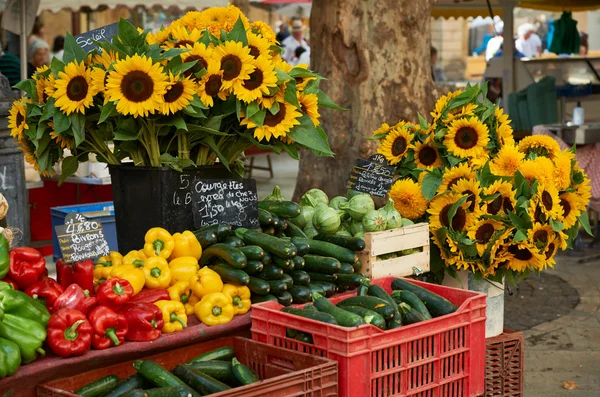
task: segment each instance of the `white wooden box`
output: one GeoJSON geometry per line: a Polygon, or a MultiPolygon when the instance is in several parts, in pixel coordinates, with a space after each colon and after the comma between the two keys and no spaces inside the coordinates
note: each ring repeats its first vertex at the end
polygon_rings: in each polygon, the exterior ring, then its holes
{"type": "Polygon", "coordinates": [[[377,278],[389,276],[406,276],[429,271],[430,267],[430,245],[429,228],[428,223],[421,223],[400,228],[379,232],[369,233],[365,233],[364,238],[366,249],[358,253],[362,264],[361,273],[371,278],[377,278]],[[422,251],[408,255],[390,259],[377,261],[377,256],[413,248],[422,248],[422,251]]]}

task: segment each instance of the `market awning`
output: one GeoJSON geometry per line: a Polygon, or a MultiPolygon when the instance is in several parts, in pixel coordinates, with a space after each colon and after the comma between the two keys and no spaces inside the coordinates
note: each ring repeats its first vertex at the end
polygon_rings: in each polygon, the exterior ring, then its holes
{"type": "MultiPolygon", "coordinates": [[[[102,7],[108,7],[112,9],[121,6],[132,8],[139,7],[149,8],[160,7],[164,9],[168,9],[174,7],[181,10],[192,9],[202,9],[206,7],[217,6],[226,6],[229,0],[178,0],[175,2],[152,0],[144,1],[146,0],[41,0],[40,5],[38,9],[38,13],[45,11],[50,11],[54,13],[58,12],[62,10],[79,11],[81,8],[95,10],[102,7]]],[[[7,0],[0,0],[0,10],[4,10],[7,0]]],[[[21,0],[28,5],[36,3],[32,0],[21,0]]]]}
{"type": "MultiPolygon", "coordinates": [[[[455,18],[464,18],[482,16],[490,16],[489,8],[486,0],[437,0],[432,11],[432,17],[455,18]]],[[[553,11],[582,11],[600,9],[600,0],[524,0],[520,2],[516,2],[516,7],[542,10],[553,11]]],[[[490,4],[492,8],[494,15],[503,16],[501,5],[504,0],[490,0],[490,4]]]]}

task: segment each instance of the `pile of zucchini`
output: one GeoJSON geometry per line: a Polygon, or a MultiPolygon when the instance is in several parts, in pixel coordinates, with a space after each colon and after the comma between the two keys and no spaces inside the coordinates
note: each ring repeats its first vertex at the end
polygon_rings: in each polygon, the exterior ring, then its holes
{"type": "Polygon", "coordinates": [[[235,349],[225,346],[200,355],[185,363],[177,366],[170,372],[158,363],[148,360],[136,360],[133,365],[137,373],[121,381],[114,375],[109,375],[94,381],[72,393],[85,397],[191,397],[204,396],[262,381],[253,370],[235,359],[235,349]]]}

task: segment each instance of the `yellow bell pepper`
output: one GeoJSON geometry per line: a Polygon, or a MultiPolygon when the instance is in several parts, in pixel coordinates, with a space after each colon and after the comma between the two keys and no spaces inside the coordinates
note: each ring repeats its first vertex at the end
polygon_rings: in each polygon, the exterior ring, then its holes
{"type": "Polygon", "coordinates": [[[169,286],[171,279],[171,272],[165,258],[157,256],[158,257],[151,257],[146,260],[144,264],[143,270],[145,277],[145,286],[151,289],[166,288],[169,286]]]}
{"type": "Polygon", "coordinates": [[[175,301],[160,300],[154,303],[161,310],[163,317],[164,325],[160,332],[167,333],[171,333],[180,331],[187,327],[187,317],[183,303],[175,301]]]}
{"type": "Polygon", "coordinates": [[[202,248],[198,240],[194,234],[190,231],[185,231],[182,233],[175,233],[173,237],[175,244],[170,258],[171,260],[176,258],[193,256],[197,260],[199,260],[202,254],[202,248]]]}
{"type": "Polygon", "coordinates": [[[189,280],[190,286],[197,297],[201,299],[206,295],[212,293],[221,291],[223,287],[223,283],[220,277],[216,272],[212,270],[207,267],[203,267],[192,277],[189,280]]]}
{"type": "Polygon", "coordinates": [[[143,252],[143,250],[135,251],[137,250],[132,250],[123,257],[123,265],[132,265],[138,268],[142,268],[147,257],[143,252]]]}
{"type": "Polygon", "coordinates": [[[104,256],[98,259],[98,261],[96,262],[93,274],[95,284],[99,284],[101,283],[110,277],[110,274],[114,268],[122,265],[123,261],[123,257],[119,252],[111,251],[108,256],[104,256]]]}
{"type": "Polygon", "coordinates": [[[145,275],[143,270],[131,264],[125,264],[115,268],[114,267],[110,274],[110,278],[118,278],[127,280],[131,284],[133,288],[133,295],[138,294],[143,288],[146,282],[145,275]]]}
{"type": "Polygon", "coordinates": [[[161,257],[165,259],[169,258],[174,248],[175,244],[173,237],[166,229],[156,227],[158,228],[152,228],[146,233],[145,238],[144,253],[148,258],[156,256],[161,257]]]}
{"type": "Polygon", "coordinates": [[[188,281],[180,281],[168,288],[169,295],[172,301],[178,301],[184,304],[186,315],[190,315],[194,314],[194,305],[200,300],[195,296],[194,296],[188,281]]]}
{"type": "Polygon", "coordinates": [[[248,312],[251,306],[251,301],[250,299],[251,293],[248,287],[244,286],[237,287],[237,286],[230,284],[225,284],[223,287],[222,293],[230,297],[232,301],[233,306],[235,315],[244,314],[248,312]]]}
{"type": "Polygon", "coordinates": [[[195,276],[199,269],[198,261],[196,258],[189,256],[185,256],[174,259],[169,263],[169,267],[171,271],[172,277],[171,283],[172,285],[178,282],[184,281],[188,281],[194,276],[195,276]]]}
{"type": "Polygon", "coordinates": [[[234,309],[230,297],[220,292],[216,292],[205,295],[200,302],[195,305],[195,314],[198,319],[206,325],[211,326],[227,323],[231,321],[234,315],[234,309]]]}

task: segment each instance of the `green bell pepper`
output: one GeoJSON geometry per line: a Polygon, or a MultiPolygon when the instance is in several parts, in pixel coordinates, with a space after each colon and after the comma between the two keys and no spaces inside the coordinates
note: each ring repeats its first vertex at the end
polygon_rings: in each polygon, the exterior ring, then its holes
{"type": "Polygon", "coordinates": [[[5,237],[3,233],[0,233],[0,279],[5,277],[9,270],[10,261],[9,260],[9,240],[5,237]]]}
{"type": "Polygon", "coordinates": [[[0,307],[4,312],[6,314],[11,314],[23,318],[33,320],[44,326],[46,329],[50,315],[44,304],[34,299],[23,292],[11,289],[5,289],[0,291],[0,307]]]}
{"type": "Polygon", "coordinates": [[[21,354],[18,346],[14,343],[6,339],[0,338],[0,379],[13,375],[19,368],[21,363],[21,354]]]}
{"type": "Polygon", "coordinates": [[[19,348],[23,364],[31,362],[37,358],[37,354],[45,355],[45,351],[41,347],[46,338],[47,333],[45,327],[36,321],[6,313],[2,322],[0,322],[0,337],[8,340],[16,344],[19,348]]]}
{"type": "Polygon", "coordinates": [[[12,285],[3,281],[0,281],[0,291],[2,291],[8,289],[14,289],[12,285]]]}

